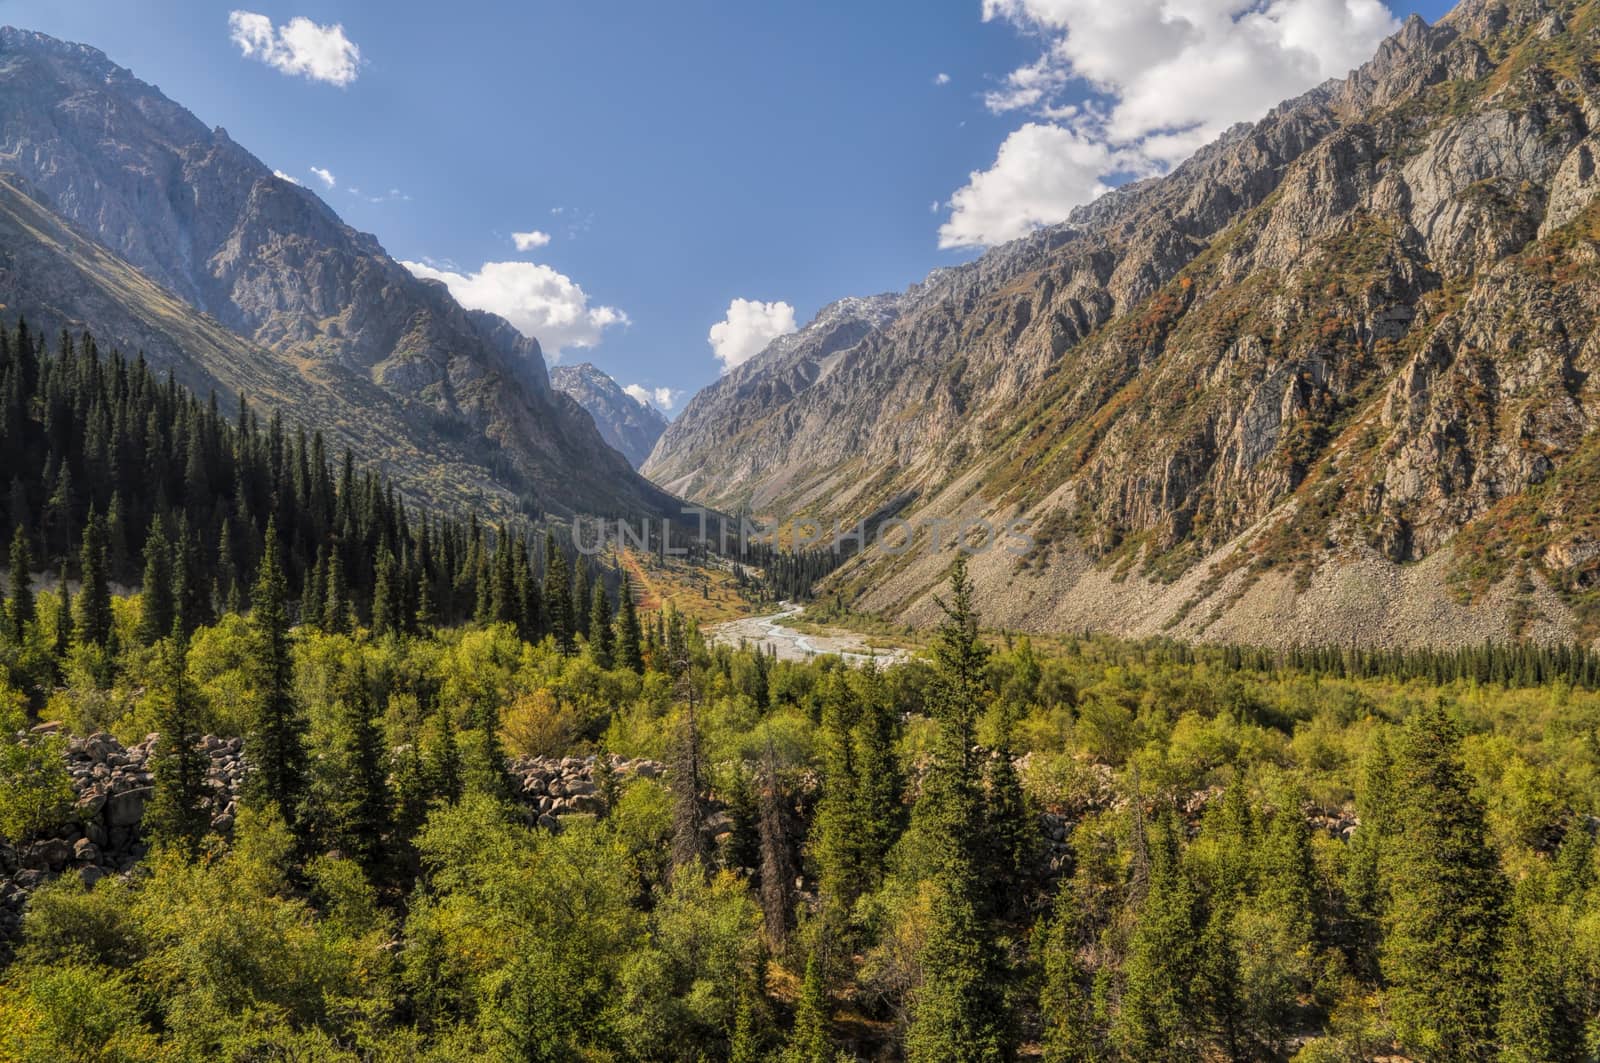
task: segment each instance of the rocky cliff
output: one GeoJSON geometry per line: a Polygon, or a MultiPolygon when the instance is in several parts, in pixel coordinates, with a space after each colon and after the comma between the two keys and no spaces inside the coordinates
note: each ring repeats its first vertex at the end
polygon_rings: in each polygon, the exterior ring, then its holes
{"type": "Polygon", "coordinates": [[[624,455],[634,468],[638,468],[648,456],[668,424],[666,417],[652,405],[638,400],[628,393],[611,377],[589,362],[571,366],[557,365],[549,370],[551,384],[557,390],[570,396],[589,414],[606,443],[624,455]]]}
{"type": "MultiPolygon", "coordinates": [[[[1025,551],[990,550],[973,562],[985,615],[1000,624],[1041,629],[1101,626],[1124,632],[1267,641],[1458,642],[1491,636],[1592,637],[1600,627],[1600,399],[1590,377],[1600,357],[1600,215],[1595,167],[1600,117],[1600,4],[1571,2],[1470,0],[1433,27],[1414,17],[1363,67],[1228,133],[1167,176],[1121,188],[1052,227],[872,304],[893,308],[841,338],[832,312],[696,397],[660,440],[645,473],[707,502],[847,518],[892,510],[904,518],[1023,520],[1035,543],[1025,551]]],[[[925,620],[950,552],[919,548],[892,558],[870,550],[837,577],[866,608],[925,620]]]]}
{"type": "Polygon", "coordinates": [[[439,283],[420,280],[388,256],[373,237],[348,228],[313,192],[278,177],[219,128],[214,130],[94,49],[7,27],[0,36],[0,170],[12,174],[1,194],[13,218],[42,211],[61,224],[42,226],[88,240],[133,270],[170,296],[159,309],[109,306],[133,293],[108,291],[105,284],[59,286],[81,261],[50,262],[51,250],[78,251],[70,238],[23,221],[13,225],[4,249],[13,309],[27,312],[36,298],[63,324],[92,327],[104,342],[129,346],[152,340],[151,359],[186,370],[192,383],[232,388],[240,375],[253,375],[259,387],[253,397],[295,415],[299,397],[312,392],[331,405],[318,424],[349,434],[366,456],[386,461],[406,486],[424,496],[458,498],[463,467],[481,500],[556,512],[660,512],[671,508],[665,495],[635,476],[572,401],[551,390],[537,343],[493,315],[464,311],[439,283]],[[201,330],[195,322],[170,322],[173,306],[186,306],[247,342],[229,356],[214,347],[189,352],[150,333],[201,330]],[[245,356],[270,363],[247,371],[229,361],[245,356]],[[144,319],[147,328],[119,334],[130,315],[144,319]]]}

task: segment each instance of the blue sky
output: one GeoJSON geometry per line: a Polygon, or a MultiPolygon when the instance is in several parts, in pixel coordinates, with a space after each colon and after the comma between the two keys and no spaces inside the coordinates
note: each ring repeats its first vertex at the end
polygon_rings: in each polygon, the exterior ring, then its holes
{"type": "MultiPolygon", "coordinates": [[[[376,234],[392,255],[445,279],[463,296],[522,322],[566,363],[588,360],[674,409],[722,370],[838,297],[897,289],[1059,215],[1112,183],[1172,165],[1218,129],[1359,60],[1409,7],[1383,8],[1378,0],[1129,0],[1113,8],[1092,0],[869,0],[731,4],[555,0],[425,2],[359,0],[0,0],[0,21],[94,45],[325,199],[353,226],[376,234]]],[[[1414,8],[1432,21],[1448,5],[1414,8]]]]}

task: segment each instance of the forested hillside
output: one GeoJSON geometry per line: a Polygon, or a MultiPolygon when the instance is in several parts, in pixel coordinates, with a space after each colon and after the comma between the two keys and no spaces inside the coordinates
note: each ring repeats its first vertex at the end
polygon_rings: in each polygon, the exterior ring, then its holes
{"type": "Polygon", "coordinates": [[[645,614],[551,538],[532,553],[518,536],[414,512],[380,479],[329,462],[316,441],[242,408],[234,418],[83,339],[45,355],[21,327],[1,347],[14,542],[0,650],[0,1059],[280,1059],[1009,1060],[1369,1059],[1587,1059],[1600,1044],[1600,888],[1596,855],[1600,660],[1585,650],[1520,645],[1436,653],[1225,649],[1073,638],[1047,646],[981,633],[963,564],[949,580],[943,622],[925,656],[885,671],[782,661],[706,641],[680,613],[645,614]],[[71,583],[35,589],[34,569],[64,567],[71,583]]]}

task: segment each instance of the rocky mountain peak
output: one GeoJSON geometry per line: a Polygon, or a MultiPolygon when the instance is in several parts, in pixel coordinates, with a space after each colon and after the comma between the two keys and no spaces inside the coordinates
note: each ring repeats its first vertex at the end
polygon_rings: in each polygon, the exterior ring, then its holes
{"type": "MultiPolygon", "coordinates": [[[[1037,541],[1024,560],[994,552],[973,561],[986,614],[1011,627],[1095,627],[1252,641],[1451,641],[1523,633],[1600,633],[1600,611],[1585,594],[1600,583],[1595,481],[1600,260],[1595,141],[1600,114],[1600,3],[1471,0],[1433,27],[1413,17],[1350,77],[1321,86],[1226,134],[1165,176],[1132,183],[1074,211],[1070,219],[929,277],[889,320],[874,322],[823,355],[827,324],[809,326],[697,396],[662,438],[644,471],[704,503],[851,520],[892,508],[904,519],[1025,519],[1037,541]]],[[[949,558],[932,551],[914,561],[854,560],[837,579],[866,607],[925,619],[949,558]]]]}
{"type": "MultiPolygon", "coordinates": [[[[215,130],[96,50],[13,29],[0,34],[0,171],[14,172],[37,203],[180,299],[281,360],[273,369],[293,372],[359,406],[412,424],[417,444],[395,453],[393,435],[373,416],[350,413],[361,448],[416,472],[410,486],[433,491],[441,478],[428,475],[429,451],[452,452],[483,465],[479,480],[490,496],[556,512],[588,508],[609,512],[668,509],[669,499],[633,473],[575,406],[552,393],[537,342],[494,315],[463,310],[442,286],[420,280],[386,254],[376,238],[347,226],[314,192],[281,179],[222,129],[215,130]]],[[[96,313],[82,300],[41,291],[31,297],[58,307],[68,321],[94,326],[96,313]]],[[[206,372],[213,386],[250,374],[213,364],[206,372]]]]}

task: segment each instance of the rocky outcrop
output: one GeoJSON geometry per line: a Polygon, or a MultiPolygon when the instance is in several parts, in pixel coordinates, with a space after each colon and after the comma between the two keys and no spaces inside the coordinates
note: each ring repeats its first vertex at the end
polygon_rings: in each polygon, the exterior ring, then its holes
{"type": "Polygon", "coordinates": [[[671,499],[636,476],[574,405],[551,391],[538,344],[493,315],[465,311],[438,282],[420,280],[387,255],[374,237],[349,228],[314,192],[279,177],[219,128],[214,130],[94,49],[7,27],[0,34],[0,171],[14,175],[0,198],[0,227],[10,205],[17,248],[0,248],[0,286],[11,285],[12,308],[34,313],[39,324],[91,328],[105,344],[134,345],[156,338],[146,355],[199,389],[248,390],[257,403],[305,417],[300,401],[308,391],[320,401],[318,427],[340,430],[417,494],[451,502],[496,502],[559,513],[675,513],[671,499]],[[203,326],[170,320],[169,313],[132,311],[144,327],[123,335],[128,303],[150,300],[139,280],[244,340],[234,351],[186,347],[185,334],[203,326]],[[64,233],[42,231],[22,216],[47,211],[64,233]],[[462,467],[472,470],[466,490],[453,487],[462,467]],[[120,277],[118,263],[138,277],[120,277]]]}
{"type": "Polygon", "coordinates": [[[589,362],[571,366],[559,365],[550,368],[550,380],[553,387],[574,399],[592,418],[603,439],[626,457],[634,468],[641,466],[668,425],[666,417],[652,405],[638,400],[628,393],[611,377],[589,362]]]}
{"type": "MultiPolygon", "coordinates": [[[[1398,616],[1439,618],[1398,631],[1407,642],[1453,643],[1485,636],[1595,637],[1600,615],[1576,590],[1600,579],[1585,545],[1595,534],[1600,313],[1600,214],[1593,171],[1600,114],[1600,5],[1574,2],[1471,0],[1435,27],[1414,18],[1363,67],[1228,133],[1167,176],[1126,186],[1075,212],[1069,221],[929,277],[843,347],[808,357],[837,326],[825,319],[776,344],[693,400],[662,438],[644,472],[701,502],[843,522],[892,510],[901,520],[1023,522],[1035,542],[1022,556],[988,557],[973,566],[987,621],[1035,630],[1077,626],[1278,643],[1336,635],[1368,643],[1393,637],[1398,616]],[[1323,572],[1370,570],[1381,572],[1373,592],[1285,603],[1318,592],[1323,572]],[[1445,557],[1413,610],[1388,592],[1413,593],[1410,566],[1445,557]],[[1490,592],[1502,586],[1522,596],[1507,607],[1490,592]]],[[[830,592],[854,592],[858,607],[922,621],[938,616],[929,593],[948,571],[949,550],[888,556],[868,550],[842,570],[830,592]]]]}

